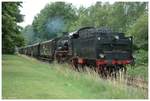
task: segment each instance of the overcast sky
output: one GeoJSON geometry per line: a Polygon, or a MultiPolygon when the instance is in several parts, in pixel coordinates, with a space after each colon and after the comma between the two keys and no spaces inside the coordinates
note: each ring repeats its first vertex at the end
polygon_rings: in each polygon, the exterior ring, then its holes
{"type": "MultiPolygon", "coordinates": [[[[24,0],[22,6],[22,8],[20,8],[21,12],[21,14],[25,15],[24,18],[24,22],[23,22],[18,25],[22,25],[20,26],[25,27],[27,25],[32,24],[32,22],[34,18],[34,16],[35,16],[39,13],[41,9],[43,9],[46,4],[49,3],[58,1],[62,1],[66,2],[71,3],[78,8],[79,7],[81,6],[88,7],[96,3],[96,1],[101,1],[99,0],[24,0]]],[[[103,0],[103,2],[109,1],[107,0],[103,0]]],[[[109,2],[111,3],[114,1],[109,2]]]]}

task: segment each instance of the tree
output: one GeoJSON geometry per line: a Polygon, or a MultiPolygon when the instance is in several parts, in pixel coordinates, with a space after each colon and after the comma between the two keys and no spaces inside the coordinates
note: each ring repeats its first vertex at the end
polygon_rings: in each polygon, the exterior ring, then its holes
{"type": "Polygon", "coordinates": [[[82,6],[78,9],[77,9],[71,4],[70,4],[63,2],[53,2],[55,3],[47,4],[44,9],[42,9],[40,13],[37,15],[35,17],[31,27],[27,28],[25,32],[31,34],[25,34],[31,37],[32,37],[32,33],[34,32],[33,38],[28,38],[26,39],[33,40],[28,43],[28,44],[36,42],[38,42],[50,39],[55,37],[59,35],[60,37],[62,32],[68,32],[74,31],[82,27],[87,26],[102,27],[102,26],[111,28],[114,31],[119,32],[123,32],[131,36],[134,36],[135,44],[136,46],[141,47],[145,49],[147,49],[148,40],[147,37],[148,34],[147,29],[147,14],[148,10],[147,9],[148,3],[146,2],[117,2],[113,4],[109,4],[108,2],[104,3],[98,2],[94,5],[91,6],[87,8],[82,7],[82,6]],[[143,37],[141,33],[145,33],[143,37]],[[143,39],[140,39],[141,36],[143,39]]]}
{"type": "Polygon", "coordinates": [[[29,25],[25,27],[22,31],[22,33],[25,39],[26,44],[29,45],[37,42],[35,41],[39,39],[36,39],[35,34],[35,32],[33,30],[33,26],[31,25],[29,25]]]}
{"type": "Polygon", "coordinates": [[[19,47],[23,45],[24,43],[24,39],[20,32],[21,31],[21,27],[17,25],[17,22],[21,22],[23,21],[23,17],[20,13],[19,6],[20,8],[21,4],[20,2],[2,2],[2,53],[14,53],[14,51],[15,47],[19,47]]]}
{"type": "Polygon", "coordinates": [[[137,20],[131,27],[128,31],[128,34],[133,36],[134,38],[134,44],[136,45],[138,49],[141,49],[148,50],[148,14],[146,13],[142,15],[137,19],[137,20]]]}
{"type": "Polygon", "coordinates": [[[36,34],[35,36],[41,39],[42,41],[50,39],[57,36],[58,33],[67,32],[71,22],[73,22],[76,18],[76,14],[75,9],[71,4],[63,2],[53,2],[55,3],[47,4],[44,9],[42,9],[40,13],[36,16],[32,24],[33,25],[33,29],[36,34]]]}

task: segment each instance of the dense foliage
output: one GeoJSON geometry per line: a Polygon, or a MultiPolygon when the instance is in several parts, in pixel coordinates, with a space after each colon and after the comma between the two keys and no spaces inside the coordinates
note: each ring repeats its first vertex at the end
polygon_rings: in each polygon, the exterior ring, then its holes
{"type": "Polygon", "coordinates": [[[36,15],[32,24],[32,25],[26,27],[23,31],[24,36],[26,36],[27,42],[27,44],[32,44],[38,42],[39,42],[50,39],[57,36],[61,36],[63,31],[64,32],[69,32],[77,30],[79,28],[86,26],[90,26],[101,27],[103,26],[111,28],[114,31],[124,32],[126,35],[133,36],[134,38],[134,45],[136,49],[141,49],[148,50],[148,3],[146,2],[117,2],[113,4],[109,4],[108,2],[104,3],[98,2],[94,5],[91,6],[87,8],[81,7],[77,9],[72,4],[63,2],[55,2],[53,3],[47,4],[41,11],[38,15],[36,15]]]}
{"type": "Polygon", "coordinates": [[[48,40],[49,39],[57,36],[57,34],[61,34],[60,32],[66,31],[67,29],[68,27],[69,29],[70,23],[74,21],[76,17],[75,13],[76,13],[71,4],[67,4],[63,2],[54,2],[56,3],[47,4],[44,9],[41,10],[40,14],[37,15],[34,20],[32,26],[33,24],[33,30],[34,30],[36,34],[34,35],[37,36],[41,41],[46,40],[48,40]]]}
{"type": "Polygon", "coordinates": [[[21,27],[17,25],[18,22],[22,22],[23,21],[23,17],[20,13],[19,6],[20,8],[21,4],[20,2],[2,2],[2,53],[14,53],[15,49],[15,47],[19,47],[23,45],[24,43],[24,39],[21,33],[20,34],[21,30],[21,27]]]}

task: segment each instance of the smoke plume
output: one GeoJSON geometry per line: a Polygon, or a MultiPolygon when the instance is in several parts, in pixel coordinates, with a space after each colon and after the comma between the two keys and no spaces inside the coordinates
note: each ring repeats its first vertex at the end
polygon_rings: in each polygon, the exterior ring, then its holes
{"type": "Polygon", "coordinates": [[[47,32],[50,33],[54,33],[52,34],[56,33],[55,34],[59,33],[63,31],[65,27],[65,25],[63,17],[59,17],[58,16],[51,18],[47,20],[46,27],[47,32]]]}

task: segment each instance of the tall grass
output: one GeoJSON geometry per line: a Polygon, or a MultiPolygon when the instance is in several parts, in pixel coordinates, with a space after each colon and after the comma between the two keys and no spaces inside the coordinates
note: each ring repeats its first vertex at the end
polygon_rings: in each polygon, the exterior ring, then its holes
{"type": "Polygon", "coordinates": [[[93,71],[87,68],[85,72],[78,72],[74,70],[73,70],[71,66],[67,64],[58,64],[55,62],[50,64],[38,61],[38,60],[24,56],[7,55],[3,55],[2,60],[2,97],[6,99],[18,98],[25,99],[34,99],[61,99],[59,98],[66,99],[112,99],[110,98],[117,99],[144,99],[148,97],[145,92],[140,89],[134,88],[115,81],[112,81],[100,79],[99,75],[93,71]]]}
{"type": "Polygon", "coordinates": [[[143,49],[139,50],[138,50],[134,52],[135,64],[134,66],[130,66],[130,65],[127,66],[128,70],[127,73],[128,71],[128,75],[133,76],[134,76],[144,79],[148,81],[148,51],[142,50],[143,49]]]}
{"type": "MultiPolygon", "coordinates": [[[[118,92],[122,93],[122,90],[124,90],[128,92],[128,89],[130,92],[130,90],[134,92],[134,91],[138,93],[137,94],[140,92],[143,93],[145,98],[148,96],[148,92],[143,89],[137,88],[132,87],[134,86],[128,86],[127,83],[127,79],[126,79],[124,74],[121,73],[123,72],[120,72],[117,78],[118,79],[113,78],[107,79],[109,78],[105,79],[102,79],[99,74],[92,69],[91,69],[87,67],[85,67],[84,72],[81,68],[80,71],[80,72],[73,70],[73,69],[70,64],[65,64],[65,63],[60,65],[55,62],[50,65],[54,65],[50,67],[52,67],[58,71],[58,72],[66,77],[70,77],[70,74],[72,74],[71,77],[73,79],[78,81],[76,82],[82,82],[84,79],[86,83],[88,80],[91,84],[92,82],[94,86],[96,84],[100,86],[100,87],[104,87],[101,85],[106,85],[109,89],[110,87],[110,92],[115,93],[115,91],[118,90],[118,92]],[[112,88],[115,88],[116,90],[112,91],[111,92],[112,88]]],[[[141,82],[136,82],[140,85],[139,83],[141,82]]]]}

